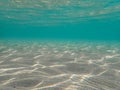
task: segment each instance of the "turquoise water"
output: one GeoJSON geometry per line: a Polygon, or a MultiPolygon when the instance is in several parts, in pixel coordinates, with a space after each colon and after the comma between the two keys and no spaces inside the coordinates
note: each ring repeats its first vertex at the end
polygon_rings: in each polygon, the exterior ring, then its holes
{"type": "Polygon", "coordinates": [[[0,90],[120,90],[120,0],[0,0],[0,90]]]}
{"type": "Polygon", "coordinates": [[[0,38],[3,39],[54,39],[65,39],[86,40],[120,40],[120,1],[118,0],[106,0],[108,1],[102,0],[96,0],[98,1],[92,0],[42,0],[34,0],[36,1],[30,0],[0,0],[0,38]]]}

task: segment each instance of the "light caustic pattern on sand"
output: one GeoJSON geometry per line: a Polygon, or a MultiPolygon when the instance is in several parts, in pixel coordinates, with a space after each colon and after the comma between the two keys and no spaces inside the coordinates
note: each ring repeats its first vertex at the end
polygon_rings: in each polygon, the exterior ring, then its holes
{"type": "Polygon", "coordinates": [[[12,41],[12,42],[8,41],[8,42],[1,41],[0,46],[0,90],[120,90],[120,43],[116,43],[94,42],[73,42],[34,42],[30,42],[24,41],[16,42],[12,41]]]}

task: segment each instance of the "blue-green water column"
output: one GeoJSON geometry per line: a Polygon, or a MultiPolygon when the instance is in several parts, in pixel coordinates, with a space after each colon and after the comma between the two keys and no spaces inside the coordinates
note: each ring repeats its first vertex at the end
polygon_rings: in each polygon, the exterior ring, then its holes
{"type": "Polygon", "coordinates": [[[37,25],[33,25],[25,24],[26,25],[18,24],[8,24],[1,22],[0,27],[0,38],[3,39],[35,39],[70,39],[85,40],[83,39],[90,40],[120,40],[120,22],[119,20],[108,22],[100,22],[96,20],[92,21],[85,22],[70,24],[71,23],[66,24],[46,26],[37,25]]]}

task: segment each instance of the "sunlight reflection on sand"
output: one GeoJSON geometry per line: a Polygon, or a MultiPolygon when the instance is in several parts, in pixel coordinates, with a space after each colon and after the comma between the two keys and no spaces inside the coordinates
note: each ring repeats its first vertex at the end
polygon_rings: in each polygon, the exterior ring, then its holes
{"type": "Polygon", "coordinates": [[[1,87],[0,85],[0,90],[120,90],[120,50],[120,43],[116,42],[116,43],[94,42],[62,42],[38,42],[32,41],[23,43],[22,41],[18,42],[7,42],[1,41],[0,46],[0,81],[1,87]]]}

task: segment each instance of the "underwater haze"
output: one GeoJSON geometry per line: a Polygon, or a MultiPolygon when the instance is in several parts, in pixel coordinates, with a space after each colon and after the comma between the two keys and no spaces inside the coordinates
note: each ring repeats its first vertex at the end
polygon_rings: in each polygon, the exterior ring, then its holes
{"type": "Polygon", "coordinates": [[[0,0],[0,90],[120,90],[120,0],[0,0]]]}
{"type": "Polygon", "coordinates": [[[24,38],[51,39],[74,39],[101,40],[120,40],[119,34],[120,32],[120,1],[118,0],[67,0],[0,0],[0,38],[19,38],[26,39],[24,38]]]}

